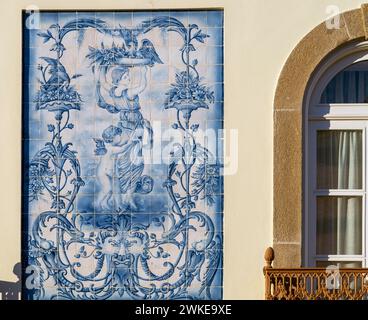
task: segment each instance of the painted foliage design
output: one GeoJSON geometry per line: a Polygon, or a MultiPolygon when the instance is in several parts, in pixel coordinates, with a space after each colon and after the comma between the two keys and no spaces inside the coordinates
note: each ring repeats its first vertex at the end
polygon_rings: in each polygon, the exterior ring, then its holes
{"type": "MultiPolygon", "coordinates": [[[[26,49],[38,63],[28,66],[28,79],[31,87],[27,107],[25,142],[25,203],[25,294],[28,299],[219,299],[222,295],[222,197],[221,155],[217,148],[220,143],[217,137],[207,145],[198,141],[200,129],[221,129],[215,125],[222,121],[222,86],[209,84],[200,72],[201,63],[208,66],[208,61],[201,61],[201,56],[195,56],[198,44],[207,49],[208,55],[222,56],[222,39],[214,46],[206,46],[206,42],[214,33],[219,40],[222,31],[222,11],[198,11],[193,15],[203,21],[204,27],[190,21],[190,12],[122,13],[108,13],[85,13],[43,14],[51,24],[29,35],[29,43],[39,43],[26,49]],[[152,155],[164,149],[152,121],[168,123],[177,138],[169,145],[165,163],[152,161],[152,155]],[[166,73],[170,79],[153,88],[166,73]],[[166,43],[175,40],[175,45],[159,46],[155,42],[166,43]],[[125,17],[136,17],[128,23],[125,17]],[[211,143],[217,147],[211,152],[211,143]],[[68,50],[76,53],[68,56],[68,50]],[[170,57],[170,66],[165,58],[170,57]]],[[[221,73],[216,77],[222,77],[222,60],[219,66],[221,73]]]]}

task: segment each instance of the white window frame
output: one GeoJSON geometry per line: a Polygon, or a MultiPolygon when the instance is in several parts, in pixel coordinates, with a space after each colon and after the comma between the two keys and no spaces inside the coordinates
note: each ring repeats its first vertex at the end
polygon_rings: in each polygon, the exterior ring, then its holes
{"type": "Polygon", "coordinates": [[[365,267],[368,256],[367,247],[367,231],[368,226],[366,220],[367,213],[366,208],[368,208],[366,192],[367,181],[366,174],[366,166],[367,152],[368,148],[366,146],[368,139],[367,135],[368,129],[368,121],[349,120],[347,121],[315,121],[310,123],[309,140],[309,155],[310,159],[309,164],[309,172],[314,173],[309,176],[309,213],[308,217],[309,231],[309,263],[313,266],[316,261],[349,261],[354,262],[358,261],[362,263],[362,267],[365,267]],[[316,200],[318,196],[357,196],[362,198],[362,254],[358,255],[317,255],[316,250],[316,239],[317,235],[316,228],[317,215],[316,200]],[[316,175],[317,156],[316,152],[317,132],[320,130],[357,130],[362,131],[362,189],[344,189],[321,189],[317,190],[316,175]]]}
{"type": "Polygon", "coordinates": [[[314,267],[316,261],[362,261],[362,267],[368,267],[368,197],[366,193],[368,184],[367,178],[368,174],[367,166],[368,156],[368,104],[320,104],[320,98],[324,89],[335,75],[352,64],[362,61],[368,60],[368,41],[353,43],[335,52],[325,59],[316,70],[308,85],[304,101],[304,132],[303,139],[304,153],[303,162],[304,190],[303,221],[304,228],[303,233],[303,266],[314,267]],[[327,130],[363,130],[363,180],[363,189],[346,191],[338,190],[325,190],[325,195],[362,195],[362,255],[316,255],[316,196],[315,192],[316,180],[316,130],[327,130]]]}

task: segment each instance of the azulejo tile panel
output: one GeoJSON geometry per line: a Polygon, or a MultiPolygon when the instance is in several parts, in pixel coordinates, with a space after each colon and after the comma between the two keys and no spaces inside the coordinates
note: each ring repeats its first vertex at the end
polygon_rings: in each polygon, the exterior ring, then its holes
{"type": "Polygon", "coordinates": [[[222,134],[223,120],[223,12],[219,10],[200,11],[40,12],[36,18],[24,13],[23,46],[23,255],[23,299],[222,299],[223,217],[222,134]]]}

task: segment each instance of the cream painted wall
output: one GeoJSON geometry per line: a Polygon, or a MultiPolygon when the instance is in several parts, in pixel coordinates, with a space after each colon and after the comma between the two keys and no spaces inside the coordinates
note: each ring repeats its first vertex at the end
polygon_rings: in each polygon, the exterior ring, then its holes
{"type": "Polygon", "coordinates": [[[1,111],[0,124],[0,176],[1,180],[0,193],[0,279],[10,281],[16,280],[12,272],[13,265],[20,260],[21,146],[21,10],[30,5],[36,5],[41,9],[136,9],[224,7],[225,13],[225,127],[239,129],[239,167],[236,175],[225,177],[225,228],[224,295],[225,299],[263,299],[264,285],[262,270],[264,249],[272,244],[272,160],[273,120],[272,103],[278,77],[283,65],[291,51],[302,38],[318,24],[327,18],[326,7],[330,5],[337,5],[341,11],[358,8],[363,1],[355,0],[209,0],[99,0],[52,0],[1,0],[0,5],[1,18],[0,23],[1,37],[0,66],[1,75],[0,82],[1,111]]]}

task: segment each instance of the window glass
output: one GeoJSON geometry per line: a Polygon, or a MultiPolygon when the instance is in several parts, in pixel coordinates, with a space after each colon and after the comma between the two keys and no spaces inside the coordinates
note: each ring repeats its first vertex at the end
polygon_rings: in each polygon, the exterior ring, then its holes
{"type": "Polygon", "coordinates": [[[330,130],[322,131],[317,131],[317,189],[362,189],[362,130],[330,130]]]}
{"type": "Polygon", "coordinates": [[[357,255],[362,253],[362,197],[353,196],[355,197],[343,196],[339,197],[335,196],[317,196],[317,230],[316,253],[319,255],[329,254],[338,255],[357,255]]]}
{"type": "Polygon", "coordinates": [[[363,61],[354,64],[341,71],[331,80],[322,93],[320,103],[368,103],[368,61],[363,61]]]}

